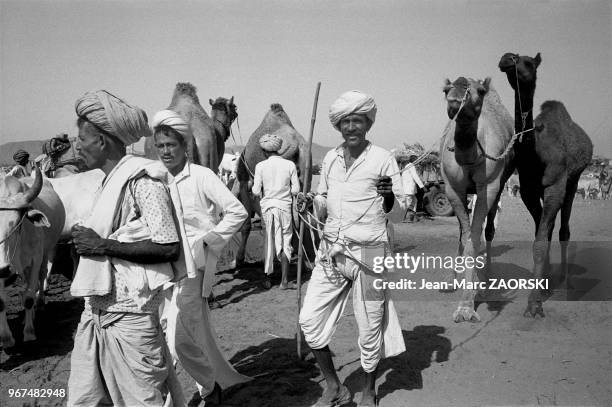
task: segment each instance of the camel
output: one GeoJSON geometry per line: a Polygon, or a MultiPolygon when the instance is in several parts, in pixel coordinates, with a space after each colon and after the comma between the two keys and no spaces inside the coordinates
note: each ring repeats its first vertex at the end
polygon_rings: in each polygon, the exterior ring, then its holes
{"type": "MultiPolygon", "coordinates": [[[[444,89],[446,96],[448,117],[452,119],[441,143],[440,152],[442,176],[445,182],[445,191],[459,222],[459,256],[476,258],[480,251],[480,240],[484,222],[486,217],[485,235],[487,260],[486,267],[490,267],[490,250],[495,231],[494,221],[498,207],[498,203],[506,181],[512,173],[512,151],[507,148],[513,136],[511,116],[502,104],[498,94],[490,85],[490,77],[482,81],[460,77],[452,83],[447,79],[444,89]],[[467,194],[476,194],[477,198],[471,224],[467,209],[467,194]]],[[[453,316],[455,322],[469,321],[478,322],[480,318],[474,307],[474,300],[477,290],[468,288],[463,291],[461,300],[453,316]]],[[[476,287],[478,276],[473,267],[466,267],[465,276],[467,287],[476,287]]]]}
{"type": "MultiPolygon", "coordinates": [[[[238,116],[233,96],[229,99],[218,97],[215,101],[208,99],[212,108],[210,117],[200,104],[196,91],[196,87],[189,83],[177,83],[170,104],[167,109],[179,112],[190,125],[193,133],[193,140],[188,141],[188,155],[191,162],[210,168],[213,172],[218,173],[218,168],[225,151],[225,143],[231,134],[230,129],[232,123],[238,116]]],[[[145,144],[145,154],[147,158],[157,159],[153,139],[146,139],[145,144]]]]}
{"type": "MultiPolygon", "coordinates": [[[[591,162],[593,147],[590,138],[572,119],[562,103],[557,101],[545,101],[541,107],[541,112],[535,121],[535,129],[522,135],[514,145],[515,163],[519,176],[521,198],[535,222],[535,240],[533,245],[534,277],[541,278],[548,267],[550,243],[557,214],[561,209],[561,222],[559,232],[559,238],[561,245],[561,269],[564,276],[567,272],[567,246],[570,236],[569,223],[573,201],[581,173],[591,162]]],[[[502,72],[506,73],[508,81],[515,93],[515,128],[517,132],[533,128],[533,99],[536,85],[537,69],[541,62],[540,52],[534,58],[506,52],[501,58],[498,66],[502,72]]],[[[527,308],[524,315],[528,317],[544,316],[542,305],[542,293],[538,290],[534,290],[530,293],[527,308]]]]}
{"type": "MultiPolygon", "coordinates": [[[[251,188],[256,164],[266,159],[259,143],[259,138],[265,134],[275,134],[281,137],[283,141],[279,154],[283,157],[296,163],[301,184],[310,186],[311,177],[305,178],[305,170],[307,159],[307,145],[303,137],[293,126],[288,116],[280,104],[276,103],[271,105],[270,109],[266,114],[259,126],[250,137],[239,159],[236,176],[239,191],[235,192],[251,217],[257,212],[261,217],[261,209],[251,193],[251,188]]],[[[251,230],[251,222],[245,222],[242,231],[242,239],[236,262],[237,266],[244,264],[245,253],[247,240],[251,230]]],[[[293,218],[297,223],[297,218],[293,218]]]]}

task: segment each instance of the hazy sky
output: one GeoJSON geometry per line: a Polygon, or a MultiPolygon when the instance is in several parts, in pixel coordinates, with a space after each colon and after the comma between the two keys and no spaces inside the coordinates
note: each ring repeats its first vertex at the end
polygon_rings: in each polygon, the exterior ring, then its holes
{"type": "Polygon", "coordinates": [[[543,100],[554,99],[563,101],[573,118],[592,137],[596,153],[612,157],[612,121],[610,117],[612,97],[612,8],[610,0],[576,1],[250,1],[12,1],[0,0],[0,142],[48,138],[61,131],[76,135],[74,100],[87,91],[103,88],[146,110],[149,116],[168,105],[176,82],[185,80],[197,86],[201,102],[220,96],[235,96],[242,136],[245,141],[259,124],[272,103],[281,102],[297,129],[307,137],[316,82],[322,82],[314,141],[324,145],[336,145],[342,140],[326,116],[331,103],[343,90],[358,89],[373,95],[380,109],[369,139],[389,149],[416,140],[429,147],[439,138],[447,120],[441,87],[445,78],[464,76],[480,79],[489,76],[513,116],[513,92],[496,65],[504,52],[517,52],[524,55],[542,54],[535,99],[536,115],[543,100]]]}

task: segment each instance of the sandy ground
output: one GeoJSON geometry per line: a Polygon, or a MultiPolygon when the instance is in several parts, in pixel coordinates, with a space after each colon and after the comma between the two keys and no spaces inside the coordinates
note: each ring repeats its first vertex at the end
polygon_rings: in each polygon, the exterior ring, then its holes
{"type": "MultiPolygon", "coordinates": [[[[612,406],[612,301],[612,284],[610,280],[610,250],[612,243],[612,201],[590,201],[576,200],[572,220],[572,240],[578,242],[570,251],[570,273],[544,305],[545,319],[527,319],[522,316],[526,300],[525,292],[509,292],[510,301],[481,304],[478,309],[482,322],[454,324],[451,319],[460,293],[434,290],[414,292],[398,291],[393,293],[407,348],[406,353],[381,361],[377,386],[381,406],[504,406],[511,405],[612,406]]],[[[310,406],[321,396],[324,384],[319,370],[306,348],[304,361],[296,357],[296,291],[279,291],[276,285],[268,292],[261,288],[262,264],[255,264],[236,273],[220,272],[214,291],[221,306],[212,312],[221,348],[240,372],[255,377],[252,382],[226,390],[225,406],[310,406]]],[[[72,340],[82,304],[65,293],[70,282],[54,274],[47,309],[37,315],[38,341],[0,352],[0,406],[65,405],[62,397],[10,399],[8,389],[66,389],[72,340]]],[[[493,250],[492,274],[528,278],[531,268],[532,222],[520,200],[505,197],[493,250]]],[[[400,253],[454,255],[458,228],[455,218],[424,219],[414,224],[397,223],[400,214],[395,213],[395,250],[400,253]]],[[[350,304],[331,344],[339,376],[359,401],[362,374],[357,343],[357,330],[350,304]]],[[[451,272],[433,269],[416,271],[412,277],[429,281],[452,280],[451,272]]],[[[14,291],[10,323],[17,340],[22,341],[18,298],[14,291]]],[[[180,370],[179,374],[189,399],[195,391],[194,382],[180,370]]],[[[249,248],[257,252],[261,232],[255,232],[249,248]]],[[[552,265],[558,268],[559,259],[553,248],[552,265]]]]}

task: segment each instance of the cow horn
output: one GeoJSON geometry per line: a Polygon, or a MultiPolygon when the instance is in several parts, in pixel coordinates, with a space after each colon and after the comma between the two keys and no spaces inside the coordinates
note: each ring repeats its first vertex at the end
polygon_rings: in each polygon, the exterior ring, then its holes
{"type": "Polygon", "coordinates": [[[40,169],[36,165],[35,170],[35,178],[34,182],[30,188],[25,192],[23,198],[26,203],[32,202],[39,194],[42,188],[43,180],[42,174],[40,169]]]}
{"type": "Polygon", "coordinates": [[[31,202],[38,196],[41,191],[43,182],[43,178],[40,169],[36,166],[35,173],[35,178],[34,182],[30,188],[26,191],[22,193],[15,194],[15,195],[0,199],[0,209],[19,209],[28,207],[31,202]]]}

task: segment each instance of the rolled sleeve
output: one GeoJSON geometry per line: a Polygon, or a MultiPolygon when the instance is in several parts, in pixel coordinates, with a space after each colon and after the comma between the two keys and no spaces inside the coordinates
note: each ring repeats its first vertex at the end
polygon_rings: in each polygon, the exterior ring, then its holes
{"type": "Polygon", "coordinates": [[[172,212],[172,205],[170,196],[168,191],[161,181],[145,176],[135,181],[134,190],[134,197],[142,217],[150,230],[151,240],[155,243],[162,244],[166,244],[179,242],[179,237],[176,228],[172,212]]]}

